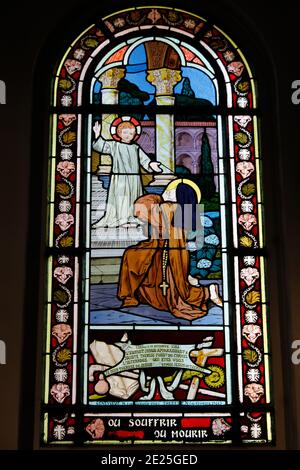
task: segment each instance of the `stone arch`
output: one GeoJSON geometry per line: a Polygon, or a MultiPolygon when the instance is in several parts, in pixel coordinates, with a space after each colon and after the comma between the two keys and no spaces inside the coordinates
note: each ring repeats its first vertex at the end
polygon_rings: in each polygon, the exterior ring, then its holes
{"type": "Polygon", "coordinates": [[[147,128],[143,127],[141,135],[139,139],[139,144],[143,149],[146,153],[154,153],[154,129],[152,128],[147,128]]]}
{"type": "Polygon", "coordinates": [[[177,147],[191,148],[192,150],[193,146],[193,138],[191,134],[189,132],[185,131],[181,131],[181,132],[177,134],[176,139],[176,143],[177,147]]]}
{"type": "Polygon", "coordinates": [[[190,170],[191,173],[196,173],[195,169],[195,165],[194,160],[192,156],[186,153],[182,153],[184,154],[180,154],[177,158],[176,156],[176,164],[182,166],[183,166],[189,170],[190,170]]]}

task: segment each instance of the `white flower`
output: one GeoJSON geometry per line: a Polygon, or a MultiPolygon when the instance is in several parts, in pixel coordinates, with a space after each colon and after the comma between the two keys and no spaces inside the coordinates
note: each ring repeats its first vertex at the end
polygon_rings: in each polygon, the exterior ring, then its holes
{"type": "Polygon", "coordinates": [[[63,309],[58,309],[56,313],[56,320],[63,323],[67,322],[68,318],[69,318],[69,314],[67,310],[63,309]]]}
{"type": "Polygon", "coordinates": [[[63,440],[65,436],[66,432],[66,430],[64,426],[60,424],[59,424],[54,427],[53,432],[54,437],[58,440],[63,440]]]}
{"type": "Polygon", "coordinates": [[[201,215],[200,217],[202,226],[205,227],[212,227],[213,225],[213,223],[211,219],[207,216],[205,216],[201,215]]]}
{"type": "Polygon", "coordinates": [[[186,19],[188,20],[185,20],[184,24],[186,28],[191,29],[193,29],[195,27],[196,23],[195,21],[191,19],[186,19]]]}
{"type": "Polygon", "coordinates": [[[62,160],[71,160],[71,159],[73,155],[73,153],[71,149],[67,148],[66,148],[61,151],[60,156],[62,160]]]}
{"type": "Polygon", "coordinates": [[[247,372],[247,377],[250,382],[258,382],[260,378],[260,373],[259,369],[255,368],[251,369],[250,368],[247,372]]]}
{"type": "Polygon", "coordinates": [[[241,149],[240,149],[238,153],[239,155],[240,160],[246,161],[250,159],[251,155],[250,150],[245,148],[241,149]]]}
{"type": "Polygon", "coordinates": [[[72,102],[72,100],[71,96],[65,95],[63,95],[61,99],[61,103],[62,105],[67,107],[71,106],[72,102]]]}
{"type": "Polygon", "coordinates": [[[241,108],[246,108],[248,104],[248,99],[245,97],[238,97],[237,102],[238,106],[241,108]]]}
{"type": "Polygon", "coordinates": [[[243,260],[246,266],[254,266],[255,264],[255,256],[253,256],[247,255],[249,256],[245,256],[244,255],[243,260]]]}
{"type": "Polygon", "coordinates": [[[212,265],[211,261],[207,259],[201,259],[197,264],[197,266],[199,269],[208,268],[212,265]]]}
{"type": "Polygon", "coordinates": [[[71,208],[72,207],[70,202],[65,200],[64,200],[59,203],[59,210],[62,212],[69,212],[71,208]]]}
{"type": "Polygon", "coordinates": [[[55,380],[59,382],[64,382],[66,381],[68,376],[67,371],[67,369],[63,368],[61,369],[56,369],[54,373],[55,380]]]}
{"type": "Polygon", "coordinates": [[[189,241],[187,244],[187,250],[190,251],[195,251],[197,250],[197,246],[195,242],[189,241]]]}
{"type": "Polygon", "coordinates": [[[256,312],[251,310],[247,310],[245,313],[245,319],[247,323],[255,323],[257,321],[258,317],[258,316],[256,312]]]}
{"type": "Polygon", "coordinates": [[[125,21],[123,18],[118,18],[116,19],[115,19],[113,23],[115,27],[117,27],[121,28],[123,25],[124,27],[125,21]]]}
{"type": "Polygon", "coordinates": [[[251,201],[247,200],[248,201],[242,201],[241,206],[241,208],[243,212],[247,212],[248,213],[253,211],[253,203],[251,201]]]}
{"type": "Polygon", "coordinates": [[[61,264],[67,264],[69,261],[69,257],[65,256],[66,255],[62,255],[58,257],[58,263],[61,264]]]}
{"type": "Polygon", "coordinates": [[[235,56],[235,55],[232,51],[228,50],[224,53],[224,57],[227,62],[230,62],[234,60],[235,56]]]}
{"type": "Polygon", "coordinates": [[[217,246],[219,243],[219,237],[218,239],[217,235],[212,234],[207,236],[206,236],[204,240],[205,242],[205,243],[217,246]]]}
{"type": "Polygon", "coordinates": [[[251,425],[250,430],[251,437],[256,439],[260,437],[262,433],[261,426],[259,424],[255,423],[251,425]]]}
{"type": "Polygon", "coordinates": [[[79,48],[75,50],[73,55],[75,59],[80,60],[82,60],[83,59],[85,55],[85,51],[84,50],[79,48]]]}

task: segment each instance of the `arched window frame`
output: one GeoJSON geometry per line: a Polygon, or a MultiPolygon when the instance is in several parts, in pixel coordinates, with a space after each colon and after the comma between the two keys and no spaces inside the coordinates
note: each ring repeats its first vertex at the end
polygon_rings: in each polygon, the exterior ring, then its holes
{"type": "MultiPolygon", "coordinates": [[[[215,108],[220,120],[223,114],[228,115],[230,172],[231,172],[231,193],[233,197],[232,226],[233,242],[230,253],[234,260],[236,316],[235,320],[237,327],[237,354],[240,359],[237,362],[237,369],[246,368],[241,355],[248,347],[242,335],[242,326],[245,319],[240,317],[239,308],[241,298],[243,303],[246,295],[247,285],[241,280],[242,270],[247,268],[244,257],[253,255],[252,249],[248,249],[241,243],[242,237],[247,237],[249,233],[255,238],[258,232],[255,254],[259,262],[254,265],[259,267],[260,273],[264,273],[264,267],[263,210],[260,186],[260,159],[258,137],[257,109],[256,105],[255,82],[248,65],[238,47],[218,28],[210,25],[198,16],[189,14],[193,19],[204,25],[194,37],[187,29],[184,33],[176,27],[170,26],[170,31],[179,37],[182,33],[185,41],[200,41],[201,45],[215,61],[226,78],[227,98],[227,108],[222,105],[215,108]],[[242,201],[241,182],[236,176],[236,161],[239,149],[237,134],[243,132],[245,128],[252,136],[251,141],[254,145],[255,163],[257,190],[257,221],[246,234],[243,224],[241,205],[242,201]],[[247,97],[252,103],[252,107],[246,110],[246,115],[252,116],[253,128],[253,134],[249,130],[248,124],[244,127],[233,118],[245,115],[243,109],[236,107],[236,100],[240,97],[244,97],[245,93],[238,93],[237,87],[239,76],[233,73],[228,73],[228,66],[233,62],[240,62],[247,72],[252,91],[247,93],[247,97]],[[221,38],[226,41],[239,59],[228,63],[224,57],[224,51],[218,50],[219,46],[212,47],[213,38],[221,38]],[[232,104],[229,96],[232,95],[232,104]]],[[[74,238],[74,246],[63,250],[69,254],[69,263],[64,263],[72,270],[74,283],[74,308],[78,315],[77,301],[82,302],[80,289],[78,287],[81,271],[81,263],[80,259],[82,247],[82,236],[79,231],[80,220],[84,215],[80,208],[82,193],[78,183],[71,186],[78,190],[74,206],[74,222],[66,229],[58,233],[58,224],[54,222],[59,214],[54,211],[58,208],[54,198],[54,178],[51,176],[51,190],[49,206],[50,221],[49,240],[49,253],[53,256],[57,256],[58,265],[51,262],[48,266],[49,278],[53,276],[53,272],[59,264],[58,257],[65,254],[59,252],[60,248],[59,240],[66,236],[64,232],[68,231],[67,236],[74,238]]],[[[56,157],[59,155],[55,148],[62,142],[55,137],[57,126],[62,124],[64,118],[58,116],[82,113],[85,117],[92,108],[81,96],[87,96],[83,83],[84,75],[92,65],[93,60],[102,48],[108,47],[113,40],[124,36],[125,30],[120,27],[118,31],[112,31],[113,26],[112,22],[113,18],[106,18],[101,26],[102,30],[106,32],[106,37],[96,48],[88,47],[86,56],[81,62],[81,74],[78,78],[78,89],[67,95],[75,99],[78,92],[78,103],[73,102],[71,106],[62,106],[58,104],[62,97],[60,88],[55,88],[53,105],[52,136],[51,166],[53,176],[56,169],[56,157]]],[[[91,44],[98,39],[96,31],[98,27],[93,25],[84,32],[72,45],[63,58],[61,65],[58,69],[54,87],[59,84],[60,74],[67,62],[74,60],[73,53],[77,46],[85,41],[91,44]]],[[[260,290],[262,311],[261,323],[264,333],[264,363],[267,376],[269,371],[267,319],[264,275],[259,275],[263,285],[255,284],[255,292],[260,290]]],[[[51,330],[49,321],[51,314],[51,305],[54,301],[58,306],[57,297],[50,297],[52,290],[50,284],[48,292],[48,327],[46,354],[50,362],[51,346],[50,338],[51,330]]],[[[68,129],[80,136],[80,129],[83,121],[79,114],[78,118],[71,123],[68,129]]],[[[78,166],[75,173],[79,182],[80,176],[79,169],[81,164],[80,157],[81,144],[80,137],[77,143],[77,160],[78,166]]],[[[133,35],[137,31],[146,35],[147,29],[140,26],[135,26],[134,32],[131,27],[128,32],[133,35]]],[[[267,414],[268,441],[271,442],[271,415],[267,414]]],[[[72,381],[72,402],[76,402],[75,394],[77,378],[72,381]]],[[[74,338],[77,337],[76,329],[79,321],[73,319],[72,327],[74,338]]],[[[267,378],[266,387],[266,393],[267,403],[271,403],[270,392],[267,378]]],[[[246,406],[247,410],[262,410],[261,405],[250,405],[246,406]]],[[[67,287],[58,282],[57,278],[53,278],[53,283],[57,283],[61,290],[66,292],[67,287]]],[[[220,103],[225,98],[220,89],[220,103]]],[[[75,347],[73,358],[77,357],[77,351],[75,347]]],[[[244,417],[240,423],[246,422],[248,418],[244,417]]],[[[72,428],[72,417],[68,426],[72,428]]],[[[78,367],[73,359],[73,367],[78,367]]],[[[49,366],[46,358],[46,371],[49,366]]],[[[149,14],[155,9],[149,8],[149,14]]],[[[49,400],[45,395],[45,404],[49,400]]],[[[64,131],[64,128],[59,128],[59,132],[64,131]]],[[[116,13],[115,18],[122,16],[116,13]]],[[[265,410],[271,409],[266,406],[265,410]]],[[[73,65],[68,62],[69,67],[73,65]]]]}

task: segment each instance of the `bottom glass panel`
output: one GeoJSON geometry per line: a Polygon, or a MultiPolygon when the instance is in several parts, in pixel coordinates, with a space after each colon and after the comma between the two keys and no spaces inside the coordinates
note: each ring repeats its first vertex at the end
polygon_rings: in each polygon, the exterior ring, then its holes
{"type": "Polygon", "coordinates": [[[125,413],[115,414],[101,413],[99,414],[86,414],[84,417],[84,425],[86,436],[85,443],[102,444],[107,444],[154,443],[204,443],[213,442],[218,443],[222,442],[230,443],[231,439],[232,419],[230,414],[224,414],[188,413],[184,414],[172,413],[125,413]]]}
{"type": "Polygon", "coordinates": [[[183,443],[206,444],[269,444],[273,442],[274,438],[272,434],[272,412],[251,411],[240,414],[239,422],[237,427],[240,431],[237,436],[234,419],[230,413],[105,413],[85,413],[83,417],[83,423],[80,442],[76,436],[77,423],[75,414],[44,413],[44,431],[43,442],[50,444],[74,444],[75,438],[78,445],[113,444],[173,444],[183,443]]]}

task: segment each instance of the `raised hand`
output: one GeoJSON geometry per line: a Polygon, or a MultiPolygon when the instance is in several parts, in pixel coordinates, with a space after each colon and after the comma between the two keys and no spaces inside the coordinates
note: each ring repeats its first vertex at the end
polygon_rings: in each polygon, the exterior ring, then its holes
{"type": "Polygon", "coordinates": [[[100,137],[101,129],[101,123],[100,125],[99,121],[96,121],[95,125],[93,126],[93,130],[95,135],[95,139],[98,139],[99,135],[100,137]]]}
{"type": "Polygon", "coordinates": [[[157,161],[152,161],[154,162],[151,162],[149,166],[150,166],[150,167],[154,172],[161,173],[162,171],[162,169],[160,167],[161,163],[157,161]]]}

